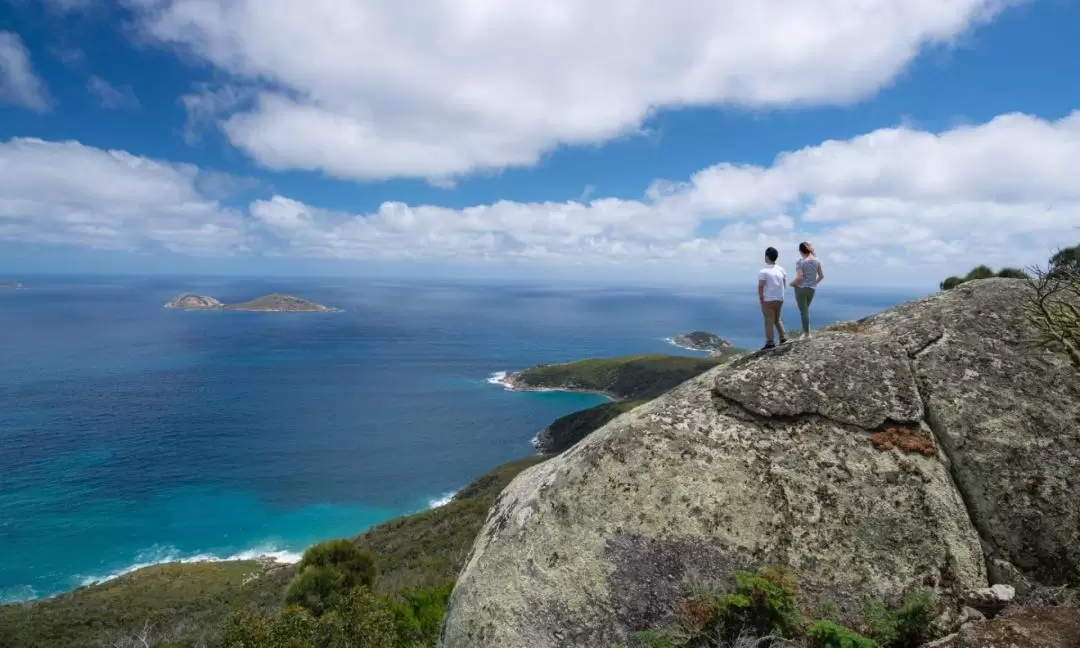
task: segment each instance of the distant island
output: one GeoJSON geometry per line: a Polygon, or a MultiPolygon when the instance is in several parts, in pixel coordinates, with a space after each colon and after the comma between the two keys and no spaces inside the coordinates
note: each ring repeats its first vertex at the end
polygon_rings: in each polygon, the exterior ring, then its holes
{"type": "Polygon", "coordinates": [[[275,294],[262,296],[252,300],[235,304],[225,304],[212,297],[187,293],[180,295],[165,304],[165,308],[188,310],[217,310],[259,312],[340,312],[340,309],[329,307],[292,296],[275,294]]]}
{"type": "Polygon", "coordinates": [[[681,348],[693,351],[706,352],[712,354],[724,354],[731,350],[733,346],[731,342],[720,336],[715,334],[703,331],[696,331],[677,336],[668,340],[672,344],[681,348]]]}
{"type": "Polygon", "coordinates": [[[11,280],[0,280],[0,289],[19,289],[23,288],[23,284],[17,281],[11,280]]]}

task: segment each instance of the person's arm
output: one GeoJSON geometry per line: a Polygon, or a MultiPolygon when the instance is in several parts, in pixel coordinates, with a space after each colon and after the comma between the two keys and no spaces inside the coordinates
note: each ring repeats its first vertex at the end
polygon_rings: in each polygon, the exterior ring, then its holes
{"type": "Polygon", "coordinates": [[[758,288],[759,302],[763,304],[764,302],[764,298],[766,282],[764,278],[759,275],[758,288]]]}
{"type": "Polygon", "coordinates": [[[819,261],[817,264],[818,283],[822,282],[826,276],[823,271],[823,267],[819,261]]]}
{"type": "Polygon", "coordinates": [[[794,287],[798,287],[803,279],[803,272],[801,268],[798,268],[796,278],[790,283],[794,287]]]}

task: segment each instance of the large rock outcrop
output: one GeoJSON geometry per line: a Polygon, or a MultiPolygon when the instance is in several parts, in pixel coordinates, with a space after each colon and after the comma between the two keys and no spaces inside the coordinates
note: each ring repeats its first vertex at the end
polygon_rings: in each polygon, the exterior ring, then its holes
{"type": "Polygon", "coordinates": [[[632,631],[664,623],[690,583],[727,580],[734,569],[778,565],[794,570],[809,601],[830,598],[849,610],[864,595],[893,599],[911,586],[933,584],[945,593],[986,586],[988,563],[994,578],[1055,580],[1080,554],[1080,379],[1062,354],[1034,346],[1019,307],[1027,287],[1020,281],[993,280],[973,283],[816,336],[814,340],[770,352],[750,355],[689,381],[666,395],[615,420],[562,455],[523,473],[499,497],[454,591],[441,643],[444,648],[536,648],[630,644],[632,631]]]}

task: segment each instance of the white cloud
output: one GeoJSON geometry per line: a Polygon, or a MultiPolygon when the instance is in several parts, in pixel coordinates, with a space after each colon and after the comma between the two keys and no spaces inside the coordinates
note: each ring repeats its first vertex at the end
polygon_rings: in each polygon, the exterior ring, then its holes
{"type": "Polygon", "coordinates": [[[121,151],[105,151],[72,141],[56,142],[19,138],[0,144],[0,239],[33,242],[78,244],[102,249],[139,250],[151,245],[189,254],[224,254],[245,249],[248,239],[243,215],[223,207],[199,191],[200,171],[193,166],[156,161],[121,151]]]}
{"type": "Polygon", "coordinates": [[[98,76],[90,76],[87,86],[88,91],[97,97],[104,108],[116,110],[125,110],[136,111],[140,109],[140,103],[132,88],[126,85],[120,86],[115,86],[98,76]]]}
{"type": "Polygon", "coordinates": [[[46,112],[49,108],[45,87],[41,80],[34,74],[29,52],[19,35],[12,32],[0,31],[0,102],[18,106],[39,112],[46,112]]]}
{"type": "Polygon", "coordinates": [[[249,188],[249,181],[78,144],[17,140],[0,146],[0,237],[131,248],[155,241],[177,250],[224,254],[245,249],[278,257],[416,261],[443,265],[485,265],[493,273],[514,263],[544,277],[554,269],[593,277],[598,269],[629,277],[694,276],[733,281],[753,271],[767,245],[780,247],[789,265],[799,240],[813,240],[829,266],[830,279],[861,284],[926,282],[985,261],[993,266],[1037,264],[1056,246],[1080,242],[1080,190],[1068,170],[1080,168],[1080,110],[1055,122],[1018,114],[1004,115],[986,123],[934,133],[903,127],[883,129],[849,140],[833,141],[779,155],[770,166],[716,164],[681,182],[656,182],[637,199],[603,198],[561,202],[498,202],[458,209],[387,201],[368,214],[329,210],[279,195],[251,202],[245,215],[224,208],[213,198],[249,188]]]}
{"type": "Polygon", "coordinates": [[[341,178],[374,179],[405,176],[444,179],[476,171],[531,165],[559,144],[591,144],[638,131],[652,111],[695,105],[775,106],[850,102],[867,96],[889,83],[926,47],[948,44],[1018,0],[643,0],[520,0],[512,3],[487,0],[310,0],[301,4],[290,0],[126,0],[136,11],[145,34],[162,42],[183,46],[233,76],[231,82],[258,90],[253,105],[221,109],[222,129],[233,143],[271,169],[316,169],[341,178]]]}
{"type": "Polygon", "coordinates": [[[770,167],[715,165],[680,183],[658,182],[639,200],[599,199],[588,202],[542,203],[503,202],[460,209],[385,203],[373,214],[347,214],[320,209],[280,196],[251,204],[251,214],[295,255],[377,259],[440,259],[458,262],[557,262],[563,265],[624,264],[628,272],[641,272],[645,263],[676,273],[754,265],[767,244],[793,250],[798,241],[809,237],[827,256],[834,255],[850,279],[880,279],[900,268],[899,280],[917,280],[983,261],[996,265],[1039,263],[1054,246],[1080,240],[1080,190],[1069,170],[1080,168],[1080,111],[1053,123],[1024,115],[1003,115],[983,125],[963,127],[937,134],[904,127],[881,130],[846,141],[832,141],[779,156],[770,167]]]}

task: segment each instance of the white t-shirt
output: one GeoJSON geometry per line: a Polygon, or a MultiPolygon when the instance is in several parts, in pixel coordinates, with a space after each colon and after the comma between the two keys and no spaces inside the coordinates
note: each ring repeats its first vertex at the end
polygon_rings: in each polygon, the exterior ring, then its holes
{"type": "Polygon", "coordinates": [[[768,302],[783,301],[785,297],[786,279],[786,274],[782,267],[778,265],[771,265],[766,267],[759,272],[758,281],[765,281],[764,296],[764,301],[768,302]]]}

